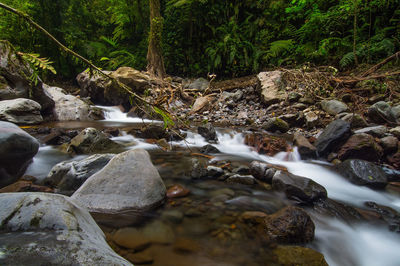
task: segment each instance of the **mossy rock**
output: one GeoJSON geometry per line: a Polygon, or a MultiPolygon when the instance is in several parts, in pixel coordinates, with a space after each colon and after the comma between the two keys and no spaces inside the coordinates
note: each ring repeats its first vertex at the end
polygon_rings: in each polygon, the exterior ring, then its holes
{"type": "Polygon", "coordinates": [[[296,265],[297,266],[328,266],[328,265],[324,258],[323,254],[320,253],[312,249],[299,246],[278,246],[273,252],[277,257],[277,261],[279,265],[288,266],[296,265]]]}

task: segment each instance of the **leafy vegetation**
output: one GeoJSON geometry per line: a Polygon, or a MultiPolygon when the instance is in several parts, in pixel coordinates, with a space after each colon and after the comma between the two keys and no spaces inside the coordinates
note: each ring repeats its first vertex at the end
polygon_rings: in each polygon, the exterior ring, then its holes
{"type": "MultiPolygon", "coordinates": [[[[298,65],[307,62],[314,64],[329,64],[344,70],[360,64],[371,64],[383,59],[400,50],[400,0],[263,0],[160,0],[160,8],[163,24],[163,32],[161,38],[164,61],[167,73],[172,75],[191,76],[205,76],[209,71],[221,77],[241,76],[256,72],[269,67],[298,65]]],[[[3,0],[3,2],[28,14],[64,44],[103,68],[113,70],[123,65],[145,70],[147,64],[146,55],[150,37],[149,0],[3,0]]],[[[0,39],[7,39],[23,51],[33,54],[38,53],[54,62],[55,69],[66,78],[72,78],[79,72],[83,70],[83,66],[65,53],[60,53],[57,47],[44,36],[35,33],[32,28],[19,18],[0,10],[0,39]]]]}

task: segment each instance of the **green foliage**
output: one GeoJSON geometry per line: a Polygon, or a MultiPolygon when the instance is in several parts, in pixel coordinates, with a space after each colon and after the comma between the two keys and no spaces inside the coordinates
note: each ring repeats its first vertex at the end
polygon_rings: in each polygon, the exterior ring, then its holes
{"type": "Polygon", "coordinates": [[[32,84],[37,85],[40,71],[49,71],[53,73],[54,74],[56,74],[56,71],[52,65],[50,64],[54,63],[48,60],[50,59],[45,58],[41,58],[40,59],[39,54],[25,53],[21,52],[17,52],[18,55],[22,57],[23,60],[29,64],[33,71],[31,77],[29,78],[32,84]]]}
{"type": "Polygon", "coordinates": [[[173,120],[169,113],[165,112],[159,108],[158,108],[154,106],[153,108],[154,112],[162,118],[164,123],[164,128],[172,127],[176,124],[173,121],[173,120]]]}

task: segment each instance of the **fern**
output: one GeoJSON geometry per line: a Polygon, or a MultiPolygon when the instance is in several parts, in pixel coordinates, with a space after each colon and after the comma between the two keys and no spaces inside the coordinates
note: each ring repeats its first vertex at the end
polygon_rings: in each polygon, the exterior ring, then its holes
{"type": "Polygon", "coordinates": [[[50,59],[45,58],[41,58],[40,59],[39,54],[28,53],[18,52],[17,53],[23,60],[29,64],[33,71],[32,74],[29,79],[34,85],[37,85],[38,81],[39,73],[39,71],[49,71],[53,73],[54,74],[56,74],[56,71],[52,65],[50,64],[54,63],[48,60],[50,59]]]}
{"type": "Polygon", "coordinates": [[[164,128],[171,127],[169,126],[174,126],[175,124],[169,113],[167,113],[160,109],[154,106],[153,109],[156,114],[160,115],[163,120],[164,124],[164,128]]]}
{"type": "Polygon", "coordinates": [[[294,43],[295,42],[291,39],[287,40],[280,40],[270,43],[270,47],[268,51],[266,56],[269,58],[272,57],[274,58],[279,56],[280,55],[284,52],[289,50],[293,48],[294,43]]]}

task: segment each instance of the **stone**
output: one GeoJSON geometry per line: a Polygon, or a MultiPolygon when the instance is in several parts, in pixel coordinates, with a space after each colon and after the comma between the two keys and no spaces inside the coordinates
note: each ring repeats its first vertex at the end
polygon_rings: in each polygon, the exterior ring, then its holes
{"type": "Polygon", "coordinates": [[[129,253],[126,257],[129,261],[135,264],[149,264],[153,263],[154,260],[150,251],[148,250],[143,250],[145,251],[134,253],[129,253]]]}
{"type": "Polygon", "coordinates": [[[209,87],[210,83],[209,81],[203,78],[199,78],[193,81],[188,83],[185,87],[189,89],[197,90],[201,92],[205,91],[208,87],[209,87]]]}
{"type": "Polygon", "coordinates": [[[310,129],[316,127],[319,123],[319,117],[316,113],[312,111],[307,111],[309,112],[304,112],[304,116],[305,122],[306,127],[310,129]]]}
{"type": "Polygon", "coordinates": [[[66,161],[59,163],[52,168],[47,176],[43,181],[44,184],[52,187],[56,189],[58,193],[61,193],[67,195],[71,195],[91,176],[100,170],[112,159],[115,154],[96,154],[86,158],[82,160],[76,161],[66,161]]]}
{"type": "Polygon", "coordinates": [[[29,265],[33,263],[39,265],[131,265],[130,263],[118,255],[107,245],[104,234],[88,212],[65,196],[54,194],[35,192],[23,192],[21,193],[8,193],[0,194],[0,205],[3,206],[0,211],[0,219],[1,229],[0,240],[2,252],[0,259],[0,265],[29,265]]]}
{"type": "Polygon", "coordinates": [[[344,112],[348,110],[348,108],[346,104],[340,101],[336,100],[324,100],[322,101],[321,102],[321,106],[323,110],[329,114],[334,116],[340,113],[344,112]]]}
{"type": "Polygon", "coordinates": [[[192,253],[196,252],[201,251],[202,247],[200,244],[193,240],[188,238],[178,238],[175,242],[173,247],[174,251],[188,253],[192,253]]]}
{"type": "Polygon", "coordinates": [[[390,231],[399,232],[400,232],[400,213],[399,213],[395,210],[387,206],[381,205],[374,202],[368,201],[370,202],[365,202],[365,206],[379,214],[382,218],[382,219],[388,223],[390,231]]]}
{"type": "Polygon", "coordinates": [[[273,199],[265,199],[256,197],[253,195],[251,196],[237,196],[233,198],[226,201],[224,202],[228,205],[231,205],[241,209],[245,209],[251,211],[261,211],[269,214],[274,213],[284,206],[284,205],[281,200],[277,201],[271,200],[273,199]]]}
{"type": "Polygon", "coordinates": [[[250,172],[255,178],[264,182],[271,183],[272,181],[273,175],[275,174],[275,170],[270,168],[270,165],[267,164],[259,161],[252,161],[250,164],[250,172]]]}
{"type": "Polygon", "coordinates": [[[103,112],[99,108],[92,106],[85,102],[75,96],[67,94],[63,89],[56,87],[51,87],[44,84],[44,89],[46,92],[55,103],[53,111],[54,118],[58,121],[77,121],[75,120],[83,121],[87,121],[104,119],[103,112]]]}
{"type": "Polygon", "coordinates": [[[315,143],[317,150],[318,156],[325,156],[336,149],[349,138],[351,133],[350,123],[339,119],[335,120],[328,125],[322,133],[317,139],[315,143]]]}
{"type": "Polygon", "coordinates": [[[265,104],[269,105],[283,101],[286,99],[286,94],[282,87],[282,71],[270,71],[268,72],[262,72],[257,75],[258,81],[258,90],[260,91],[262,100],[265,104]]]}
{"type": "Polygon", "coordinates": [[[259,224],[269,215],[265,213],[260,211],[246,211],[241,214],[239,218],[244,222],[246,223],[259,224]]]}
{"type": "Polygon", "coordinates": [[[152,244],[172,244],[175,240],[175,235],[171,227],[164,223],[160,221],[154,221],[139,227],[126,227],[119,229],[114,233],[112,234],[111,239],[118,245],[125,248],[132,249],[138,251],[142,250],[152,244]]]}
{"type": "Polygon", "coordinates": [[[226,102],[231,100],[235,102],[238,102],[243,96],[243,91],[239,90],[235,91],[237,92],[231,93],[226,91],[222,92],[220,99],[222,102],[226,102]]]}
{"type": "Polygon", "coordinates": [[[327,198],[327,192],[325,188],[319,184],[312,180],[308,178],[295,175],[288,172],[281,171],[277,171],[273,177],[272,182],[272,188],[279,191],[283,191],[288,198],[299,202],[308,204],[312,203],[317,200],[327,198]]]}
{"type": "Polygon", "coordinates": [[[231,183],[237,183],[247,185],[253,185],[255,182],[254,177],[250,175],[244,175],[236,174],[231,176],[226,179],[226,182],[231,183]]]}
{"type": "Polygon", "coordinates": [[[299,154],[300,154],[302,160],[310,159],[314,159],[317,157],[316,148],[316,147],[311,144],[306,137],[296,132],[294,135],[294,137],[293,142],[295,146],[297,146],[299,154]]]}
{"type": "Polygon", "coordinates": [[[33,85],[29,77],[32,76],[33,71],[31,67],[17,55],[17,53],[12,45],[7,41],[2,40],[0,43],[0,73],[7,82],[6,90],[9,92],[1,90],[0,95],[0,100],[9,100],[19,98],[29,98],[35,101],[41,105],[41,112],[46,113],[54,107],[54,103],[43,89],[43,83],[39,77],[37,83],[33,85]]]}
{"type": "Polygon", "coordinates": [[[389,130],[389,132],[398,138],[400,138],[400,126],[396,126],[398,127],[395,127],[389,130]]]}
{"type": "Polygon", "coordinates": [[[274,255],[277,257],[277,261],[278,265],[289,265],[310,266],[328,266],[328,264],[325,260],[324,256],[321,253],[309,248],[298,246],[279,246],[273,250],[274,255]]]}
{"type": "Polygon", "coordinates": [[[110,151],[121,150],[123,146],[111,140],[104,134],[98,130],[94,128],[87,128],[83,130],[67,144],[66,150],[68,153],[83,154],[91,154],[110,151]]]}
{"type": "Polygon", "coordinates": [[[302,95],[298,93],[293,91],[294,92],[290,92],[288,95],[288,100],[291,102],[297,102],[302,96],[302,95]]]}
{"type": "Polygon", "coordinates": [[[395,115],[391,108],[389,104],[383,101],[379,101],[368,108],[368,115],[371,120],[376,123],[382,124],[383,123],[388,123],[393,124],[397,123],[395,115]]]}
{"type": "Polygon", "coordinates": [[[363,128],[355,131],[354,133],[356,134],[365,133],[371,135],[375,137],[383,137],[388,132],[388,128],[386,126],[380,125],[382,126],[376,126],[363,128]]]}
{"type": "Polygon", "coordinates": [[[167,210],[163,211],[162,215],[161,216],[162,220],[165,220],[174,223],[181,223],[184,217],[183,213],[182,212],[178,210],[173,209],[171,210],[167,210]]]}
{"type": "Polygon", "coordinates": [[[201,111],[207,111],[211,106],[212,102],[214,98],[210,96],[204,96],[202,97],[196,98],[196,99],[191,109],[190,114],[193,114],[198,113],[201,111]]]}
{"type": "Polygon", "coordinates": [[[50,193],[55,192],[51,188],[34,184],[33,183],[32,181],[20,180],[8,186],[7,186],[0,189],[0,193],[20,192],[45,192],[50,193]]]}
{"type": "Polygon", "coordinates": [[[191,165],[190,174],[191,178],[196,179],[198,179],[203,178],[207,176],[207,163],[203,160],[198,159],[196,158],[192,158],[191,161],[191,165]]]}
{"type": "Polygon", "coordinates": [[[43,122],[43,118],[40,113],[41,109],[41,105],[33,100],[21,98],[16,99],[0,101],[0,120],[6,121],[18,124],[37,124],[43,122]]]}
{"type": "Polygon", "coordinates": [[[392,155],[387,157],[388,162],[395,167],[398,171],[400,168],[400,152],[396,152],[396,153],[392,155]]]}
{"type": "Polygon", "coordinates": [[[398,170],[393,169],[386,167],[382,167],[382,169],[386,174],[387,178],[389,182],[400,182],[400,171],[398,170]]]}
{"type": "Polygon", "coordinates": [[[31,161],[38,151],[39,147],[39,142],[33,137],[12,123],[0,121],[0,188],[13,183],[19,179],[24,173],[31,161]]]}
{"type": "Polygon", "coordinates": [[[400,104],[398,104],[392,107],[392,111],[396,119],[399,120],[400,118],[400,104]]]}
{"type": "Polygon", "coordinates": [[[254,147],[257,152],[262,154],[266,154],[270,156],[273,156],[279,152],[286,150],[290,147],[289,146],[285,139],[279,137],[262,134],[252,133],[250,133],[245,135],[245,144],[249,146],[254,147]]]}
{"type": "Polygon", "coordinates": [[[345,113],[341,113],[337,118],[345,121],[351,123],[351,128],[358,128],[367,127],[368,123],[366,121],[361,115],[357,114],[345,113]],[[343,116],[340,116],[341,115],[343,116]]]}
{"type": "Polygon", "coordinates": [[[358,133],[360,134],[355,134],[350,137],[347,141],[340,149],[338,152],[338,159],[343,161],[347,159],[359,159],[363,160],[372,161],[372,162],[377,161],[382,157],[383,153],[383,149],[377,144],[372,136],[364,133],[358,133]]]}
{"type": "Polygon", "coordinates": [[[200,150],[201,153],[208,154],[220,153],[220,151],[214,146],[210,144],[206,144],[208,145],[203,146],[200,150]]]}
{"type": "Polygon", "coordinates": [[[131,210],[137,212],[147,211],[156,207],[163,203],[166,195],[166,188],[157,170],[151,161],[148,152],[142,149],[131,150],[115,155],[105,167],[87,179],[83,185],[73,194],[71,198],[92,212],[103,213],[116,213],[127,210],[131,210]]]}
{"type": "Polygon", "coordinates": [[[175,185],[174,185],[169,188],[168,189],[166,193],[167,198],[176,198],[183,197],[187,196],[190,192],[190,190],[179,184],[175,185]]]}
{"type": "MultiPolygon", "coordinates": [[[[107,78],[97,73],[90,73],[86,70],[77,75],[76,80],[79,85],[80,89],[80,97],[85,98],[89,97],[91,101],[97,104],[104,105],[109,104],[104,96],[104,91],[109,81],[107,78]]],[[[111,71],[103,71],[107,74],[111,74],[111,71]]]]}
{"type": "MultiPolygon", "coordinates": [[[[111,73],[111,76],[118,80],[120,82],[126,85],[131,88],[133,92],[139,93],[143,93],[146,89],[150,87],[151,83],[151,79],[149,75],[147,73],[139,71],[133,68],[129,67],[119,67],[119,68],[111,73]]],[[[107,99],[107,95],[112,93],[112,89],[105,91],[105,96],[107,99]]]]}
{"type": "Polygon", "coordinates": [[[325,199],[321,199],[313,203],[313,210],[318,214],[331,217],[342,220],[347,222],[351,222],[360,221],[362,218],[360,213],[353,207],[337,201],[327,198],[325,199]]]}
{"type": "Polygon", "coordinates": [[[337,171],[344,177],[354,184],[368,186],[372,188],[376,188],[379,189],[384,188],[387,184],[387,177],[385,173],[382,168],[370,162],[362,160],[354,159],[350,159],[341,163],[336,166],[337,171]]]}
{"type": "Polygon", "coordinates": [[[199,134],[203,137],[204,137],[206,141],[209,141],[218,142],[218,138],[215,129],[211,123],[208,123],[204,126],[200,126],[197,128],[198,134],[199,134]]]}
{"type": "Polygon", "coordinates": [[[273,132],[279,131],[280,133],[284,133],[288,131],[289,129],[289,124],[283,120],[279,118],[272,118],[267,121],[267,122],[263,124],[262,128],[266,130],[266,131],[273,132]]]}
{"type": "Polygon", "coordinates": [[[217,178],[221,177],[224,173],[224,170],[222,168],[214,166],[207,166],[207,176],[211,178],[217,178]]]}
{"type": "Polygon", "coordinates": [[[262,224],[263,231],[266,237],[271,240],[283,244],[291,244],[304,243],[311,242],[314,238],[314,234],[315,226],[310,216],[303,209],[296,207],[292,206],[288,206],[273,214],[266,217],[262,224]]]}

